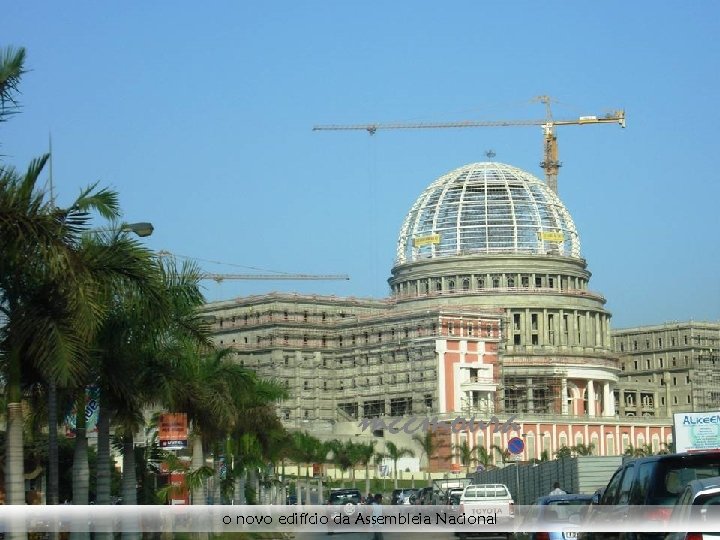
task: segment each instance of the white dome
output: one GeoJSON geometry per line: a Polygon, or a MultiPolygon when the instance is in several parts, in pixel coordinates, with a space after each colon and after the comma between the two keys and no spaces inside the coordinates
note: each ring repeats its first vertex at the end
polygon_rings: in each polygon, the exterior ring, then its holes
{"type": "Polygon", "coordinates": [[[558,197],[543,181],[528,173],[509,165],[493,162],[481,162],[461,167],[437,179],[418,198],[405,218],[398,240],[396,265],[426,259],[471,254],[525,254],[556,255],[580,258],[580,240],[571,216],[558,197]]]}

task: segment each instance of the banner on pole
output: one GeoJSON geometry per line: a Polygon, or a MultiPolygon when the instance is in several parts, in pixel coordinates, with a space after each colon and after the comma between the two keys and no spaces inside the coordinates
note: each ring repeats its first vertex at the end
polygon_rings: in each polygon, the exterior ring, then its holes
{"type": "Polygon", "coordinates": [[[168,450],[178,450],[187,448],[188,442],[188,425],[186,413],[166,413],[159,416],[158,436],[161,448],[168,450]]]}

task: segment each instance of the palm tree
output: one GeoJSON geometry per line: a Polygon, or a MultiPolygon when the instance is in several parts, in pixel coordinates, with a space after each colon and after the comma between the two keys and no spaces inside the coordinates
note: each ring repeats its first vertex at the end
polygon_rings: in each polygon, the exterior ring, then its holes
{"type": "Polygon", "coordinates": [[[588,456],[593,455],[595,448],[595,443],[591,443],[587,444],[579,443],[572,447],[571,448],[571,452],[578,456],[588,456]]]}
{"type": "Polygon", "coordinates": [[[631,443],[625,450],[623,454],[624,456],[637,457],[643,457],[651,454],[647,454],[647,449],[644,447],[634,447],[631,443]]]}
{"type": "Polygon", "coordinates": [[[488,449],[484,446],[477,446],[477,462],[484,467],[485,471],[494,467],[493,460],[493,456],[491,452],[488,452],[488,449]]]}
{"type": "MultiPolygon", "coordinates": [[[[205,466],[204,450],[213,440],[223,439],[232,430],[239,411],[238,403],[243,393],[252,389],[257,379],[254,373],[231,361],[228,357],[234,352],[229,349],[208,351],[195,345],[187,344],[170,370],[170,393],[167,398],[170,409],[185,412],[192,427],[192,473],[203,478],[208,471],[205,466]]],[[[203,493],[199,481],[192,490],[193,504],[203,504],[203,493]]]]}
{"type": "Polygon", "coordinates": [[[400,458],[408,456],[409,457],[414,457],[414,451],[408,448],[400,448],[394,443],[389,441],[385,443],[385,452],[381,454],[383,458],[388,458],[393,461],[394,469],[394,489],[398,489],[398,476],[397,463],[400,458]]]}
{"type": "MultiPolygon", "coordinates": [[[[199,345],[208,342],[202,337],[203,326],[189,318],[202,303],[197,270],[191,265],[176,269],[173,261],[161,263],[148,252],[141,251],[139,256],[146,267],[144,281],[122,281],[109,288],[110,312],[103,322],[95,342],[94,381],[100,389],[100,416],[98,428],[98,475],[97,504],[110,504],[110,465],[109,446],[111,417],[122,431],[133,434],[144,423],[143,410],[150,404],[157,403],[172,391],[167,388],[168,365],[179,340],[196,338],[199,345]]],[[[128,488],[136,483],[133,470],[126,470],[128,488]]]]}
{"type": "Polygon", "coordinates": [[[454,444],[453,449],[457,454],[460,459],[462,465],[466,467],[467,474],[471,473],[470,472],[470,467],[473,462],[477,462],[477,458],[473,455],[476,453],[476,448],[471,448],[467,440],[464,440],[460,445],[454,444]]]}
{"type": "Polygon", "coordinates": [[[430,474],[431,462],[437,450],[437,446],[432,432],[428,430],[423,434],[415,434],[412,439],[415,442],[421,447],[422,453],[427,459],[427,467],[426,471],[428,484],[428,487],[432,486],[431,473],[430,474]]]}
{"type": "MultiPolygon", "coordinates": [[[[88,188],[67,208],[57,208],[51,197],[37,187],[38,179],[48,159],[48,154],[31,162],[26,172],[20,173],[10,166],[0,165],[0,251],[3,255],[0,265],[0,308],[4,322],[0,336],[0,354],[2,358],[7,398],[7,444],[6,483],[7,501],[11,504],[24,504],[21,386],[22,374],[31,368],[43,373],[54,395],[54,386],[72,387],[82,380],[88,365],[90,344],[104,313],[102,287],[94,272],[106,262],[97,258],[98,265],[88,265],[87,252],[81,248],[80,235],[88,230],[93,212],[106,219],[117,219],[119,212],[116,193],[108,190],[98,190],[95,185],[88,188]]],[[[0,59],[0,121],[15,110],[17,87],[23,72],[24,50],[7,49],[0,59]]],[[[54,458],[51,451],[50,489],[55,492],[54,458]]],[[[50,406],[51,438],[55,427],[55,410],[50,406]]]]}
{"type": "Polygon", "coordinates": [[[6,322],[0,333],[0,354],[2,354],[7,398],[7,444],[6,483],[7,499],[10,504],[23,504],[25,499],[22,460],[22,432],[21,383],[23,372],[32,367],[60,386],[71,387],[84,376],[89,362],[89,345],[104,311],[100,288],[77,247],[80,233],[88,228],[91,211],[95,210],[103,216],[113,217],[118,215],[117,197],[113,192],[91,188],[84,190],[76,201],[66,209],[57,208],[35,187],[48,157],[33,161],[24,174],[19,174],[12,168],[0,166],[0,251],[4,255],[0,267],[0,308],[6,322]],[[37,340],[36,335],[43,335],[45,339],[37,340]]]}
{"type": "MultiPolygon", "coordinates": [[[[326,446],[318,439],[305,432],[295,432],[293,435],[293,458],[297,465],[306,465],[306,482],[309,486],[310,476],[309,469],[313,464],[324,460],[328,453],[326,446]]],[[[298,484],[298,504],[302,504],[301,497],[301,491],[298,484]]],[[[300,476],[299,467],[298,468],[298,480],[300,476]]]]}
{"type": "Polygon", "coordinates": [[[275,411],[274,403],[288,396],[285,387],[273,381],[256,380],[253,386],[241,394],[237,403],[238,413],[232,430],[228,435],[227,440],[236,452],[226,451],[226,456],[234,456],[227,473],[223,489],[223,496],[229,498],[230,494],[237,494],[244,474],[252,467],[259,467],[269,462],[274,464],[288,456],[291,443],[290,435],[284,428],[275,411]],[[240,444],[241,438],[245,441],[240,444]],[[251,437],[253,442],[249,443],[251,437]]]}
{"type": "Polygon", "coordinates": [[[504,464],[508,462],[511,458],[511,454],[509,450],[507,448],[503,448],[500,446],[496,445],[492,445],[490,450],[495,450],[499,455],[502,463],[504,464]]]}
{"type": "Polygon", "coordinates": [[[340,481],[341,479],[341,487],[344,487],[344,472],[351,468],[353,462],[351,454],[352,454],[352,441],[345,442],[338,440],[333,440],[326,443],[330,451],[331,461],[341,472],[340,481]]]}
{"type": "Polygon", "coordinates": [[[19,92],[18,87],[23,74],[25,73],[24,66],[26,52],[24,48],[16,48],[9,47],[0,53],[0,122],[5,121],[7,116],[15,112],[18,107],[16,97],[19,92]]]}
{"type": "Polygon", "coordinates": [[[365,443],[357,443],[357,450],[359,459],[358,464],[364,465],[365,469],[365,493],[370,493],[370,481],[369,466],[375,455],[375,447],[376,441],[374,440],[365,443]]]}

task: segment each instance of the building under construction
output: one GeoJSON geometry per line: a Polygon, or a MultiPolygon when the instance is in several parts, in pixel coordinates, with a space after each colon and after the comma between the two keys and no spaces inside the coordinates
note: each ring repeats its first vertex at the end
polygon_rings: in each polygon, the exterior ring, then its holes
{"type": "MultiPolygon", "coordinates": [[[[580,251],[580,238],[568,210],[545,182],[515,167],[494,162],[468,164],[437,179],[422,192],[407,213],[398,238],[395,263],[389,276],[390,296],[383,299],[360,299],[275,293],[207,304],[204,312],[213,317],[217,344],[235,348],[238,361],[287,386],[291,397],[280,406],[281,416],[289,427],[330,434],[351,433],[359,419],[434,415],[440,417],[517,417],[527,443],[526,458],[557,451],[561,446],[593,443],[599,453],[614,454],[642,440],[657,446],[672,439],[667,417],[636,418],[630,422],[615,406],[623,370],[613,345],[604,297],[590,289],[590,273],[580,251]]],[[[487,431],[452,435],[452,442],[468,441],[472,445],[503,445],[512,434],[487,431]]]]}
{"type": "Polygon", "coordinates": [[[639,416],[670,416],[677,412],[698,412],[716,410],[720,407],[720,323],[694,322],[670,323],[617,330],[612,332],[615,348],[620,356],[623,374],[616,392],[620,412],[624,415],[639,416]]]}

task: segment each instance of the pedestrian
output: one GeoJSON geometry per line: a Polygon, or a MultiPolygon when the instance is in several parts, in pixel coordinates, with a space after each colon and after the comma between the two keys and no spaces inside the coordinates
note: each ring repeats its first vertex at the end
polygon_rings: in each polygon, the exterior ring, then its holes
{"type": "Polygon", "coordinates": [[[553,490],[548,494],[551,495],[565,495],[566,491],[562,490],[560,487],[560,483],[556,481],[553,485],[553,490]]]}
{"type": "Polygon", "coordinates": [[[377,527],[373,535],[373,540],[382,540],[383,537],[381,531],[377,529],[381,526],[376,522],[378,517],[382,516],[382,496],[380,493],[376,493],[372,500],[373,510],[372,514],[375,519],[372,521],[375,521],[372,526],[377,527]]]}

